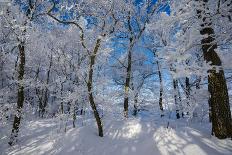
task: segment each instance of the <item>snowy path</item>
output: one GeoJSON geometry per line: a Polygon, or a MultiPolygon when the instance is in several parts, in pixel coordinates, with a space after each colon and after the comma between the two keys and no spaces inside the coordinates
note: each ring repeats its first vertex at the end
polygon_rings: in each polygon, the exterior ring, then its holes
{"type": "Polygon", "coordinates": [[[82,127],[68,130],[66,134],[62,133],[57,133],[57,127],[52,120],[40,120],[32,122],[28,122],[26,126],[21,133],[20,144],[10,148],[5,143],[6,139],[2,138],[0,143],[1,147],[1,154],[16,155],[94,155],[160,155],[158,154],[167,155],[209,155],[232,154],[232,140],[218,140],[206,134],[207,132],[195,130],[197,129],[184,126],[172,129],[167,129],[159,125],[155,125],[156,123],[134,119],[129,119],[125,121],[113,121],[105,123],[105,136],[101,138],[97,136],[95,125],[89,125],[82,127]]]}

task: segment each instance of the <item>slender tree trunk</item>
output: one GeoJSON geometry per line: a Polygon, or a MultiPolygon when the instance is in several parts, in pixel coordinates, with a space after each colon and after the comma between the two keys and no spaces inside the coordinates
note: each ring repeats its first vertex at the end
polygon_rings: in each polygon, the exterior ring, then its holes
{"type": "Polygon", "coordinates": [[[49,68],[47,74],[46,82],[46,86],[44,95],[44,99],[42,109],[42,117],[43,117],[45,113],[48,100],[48,87],[50,76],[51,69],[52,65],[52,55],[51,53],[50,59],[49,68]]]}
{"type": "Polygon", "coordinates": [[[208,70],[208,88],[210,95],[210,99],[209,101],[212,112],[212,134],[219,138],[219,139],[230,138],[232,137],[232,124],[231,113],[230,109],[228,91],[226,81],[224,74],[224,71],[221,64],[221,61],[218,55],[215,50],[218,47],[216,41],[214,37],[215,36],[210,17],[209,13],[207,13],[208,8],[207,7],[208,0],[199,0],[199,4],[202,4],[202,10],[197,10],[198,15],[199,19],[201,19],[203,23],[204,24],[201,24],[202,29],[200,31],[201,35],[206,36],[201,41],[203,54],[204,56],[204,60],[207,62],[211,62],[212,67],[213,68],[208,70]]]}
{"type": "MultiPolygon", "coordinates": [[[[201,76],[197,76],[196,79],[196,89],[199,90],[200,88],[201,76]]],[[[194,111],[193,113],[193,117],[198,117],[198,115],[197,111],[194,111]]],[[[202,117],[202,119],[203,119],[203,118],[202,117]]]]}
{"type": "Polygon", "coordinates": [[[183,118],[184,114],[183,111],[182,98],[181,96],[179,84],[177,80],[176,79],[177,90],[178,96],[178,100],[179,114],[181,111],[181,115],[183,118]]]}
{"type": "MultiPolygon", "coordinates": [[[[39,102],[38,104],[40,105],[38,105],[39,111],[39,117],[42,117],[42,110],[43,102],[42,104],[43,100],[42,102],[43,94],[43,90],[42,92],[39,88],[35,87],[36,94],[38,98],[39,102]]],[[[36,72],[35,82],[36,81],[37,83],[39,76],[39,71],[40,73],[39,67],[39,65],[36,72]]]]}
{"type": "Polygon", "coordinates": [[[137,91],[134,97],[134,108],[133,115],[136,116],[138,112],[138,94],[137,91]]]}
{"type": "Polygon", "coordinates": [[[178,101],[177,96],[177,88],[178,84],[176,79],[173,79],[173,83],[174,93],[174,99],[176,107],[176,118],[179,119],[180,118],[179,109],[178,101]]]}
{"type": "Polygon", "coordinates": [[[188,77],[186,77],[185,80],[186,88],[186,92],[185,90],[187,101],[187,105],[189,105],[190,95],[190,81],[188,77]]]}
{"type": "Polygon", "coordinates": [[[73,112],[73,128],[77,127],[76,126],[75,124],[76,120],[76,116],[77,108],[76,103],[74,103],[73,112]]]}
{"type": "Polygon", "coordinates": [[[128,52],[128,64],[126,70],[126,79],[124,87],[125,91],[124,102],[124,117],[128,118],[126,117],[128,117],[128,113],[129,99],[129,88],[130,84],[131,72],[131,66],[132,56],[133,42],[132,44],[133,40],[134,39],[130,38],[130,46],[128,52]]]}
{"type": "Polygon", "coordinates": [[[13,126],[9,143],[9,145],[13,145],[15,142],[18,135],[20,123],[21,119],[22,111],[24,100],[24,84],[23,79],[24,81],[25,61],[25,51],[23,43],[19,44],[21,45],[18,45],[20,61],[19,63],[18,74],[18,92],[17,109],[17,113],[14,118],[13,126]]]}
{"type": "MultiPolygon", "coordinates": [[[[187,102],[186,102],[189,107],[190,105],[190,92],[191,90],[190,85],[190,81],[188,77],[186,77],[185,80],[185,91],[187,102]]],[[[189,114],[189,111],[187,111],[187,114],[189,114]]],[[[184,115],[182,111],[182,117],[184,115]]]]}
{"type": "Polygon", "coordinates": [[[163,102],[162,104],[163,94],[163,89],[162,76],[159,62],[157,60],[156,62],[158,70],[159,79],[160,85],[160,90],[159,101],[159,105],[161,112],[161,117],[165,116],[164,115],[163,102]]]}
{"type": "MultiPolygon", "coordinates": [[[[63,115],[64,111],[64,108],[63,99],[62,99],[61,103],[60,107],[61,105],[61,112],[63,115]]],[[[62,98],[63,92],[63,83],[65,82],[62,82],[61,85],[61,93],[60,94],[62,98]]]]}
{"type": "Polygon", "coordinates": [[[196,89],[200,89],[200,87],[201,77],[199,77],[201,76],[197,77],[196,85],[196,89]]]}
{"type": "Polygon", "coordinates": [[[138,92],[138,88],[135,90],[133,79],[132,77],[131,79],[131,88],[133,92],[134,96],[133,94],[134,104],[133,115],[136,116],[138,112],[138,94],[139,96],[138,92]]]}
{"type": "Polygon", "coordinates": [[[131,34],[131,37],[129,39],[129,46],[127,58],[128,64],[127,63],[126,74],[126,79],[124,87],[125,94],[124,99],[124,117],[126,117],[127,119],[128,115],[129,99],[129,89],[130,85],[131,71],[132,61],[131,63],[132,59],[132,52],[133,48],[135,41],[134,43],[134,38],[132,37],[133,33],[132,35],[132,29],[130,21],[131,20],[130,13],[129,11],[129,16],[126,18],[128,18],[127,21],[129,33],[131,34]]]}
{"type": "Polygon", "coordinates": [[[93,69],[95,62],[96,55],[100,46],[101,40],[102,39],[97,39],[97,41],[92,55],[89,56],[90,65],[89,68],[89,72],[87,84],[88,90],[88,95],[90,104],[92,109],[94,113],[95,118],[97,123],[99,135],[101,137],[103,137],[103,131],[102,122],[100,117],[94,100],[93,94],[92,90],[93,92],[93,69]]]}

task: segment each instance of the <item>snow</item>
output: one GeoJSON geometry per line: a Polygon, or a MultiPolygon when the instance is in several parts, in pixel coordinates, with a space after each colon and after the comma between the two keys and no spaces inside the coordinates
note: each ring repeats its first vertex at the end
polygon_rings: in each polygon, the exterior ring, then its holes
{"type": "MultiPolygon", "coordinates": [[[[232,38],[232,22],[230,22],[231,5],[227,1],[222,4],[212,0],[208,2],[179,0],[175,1],[140,1],[136,0],[128,1],[124,0],[54,1],[54,5],[51,1],[32,1],[29,8],[25,0],[20,3],[1,3],[8,0],[0,0],[0,132],[0,155],[142,155],[183,155],[232,155],[232,139],[220,140],[210,135],[211,131],[211,125],[208,121],[209,113],[209,97],[217,93],[209,93],[207,88],[219,84],[207,82],[213,67],[218,71],[223,69],[226,81],[222,78],[221,82],[227,82],[228,91],[231,101],[225,104],[232,106],[231,60],[232,38]],[[104,138],[98,136],[96,122],[89,101],[92,94],[97,111],[103,119],[104,138]],[[16,124],[20,124],[20,128],[17,143],[11,147],[7,144],[11,133],[18,130],[16,124]],[[123,114],[125,97],[129,97],[129,118],[123,118],[123,114]],[[203,55],[214,50],[215,60],[220,58],[222,65],[213,62],[214,58],[210,60],[203,55]],[[129,85],[124,91],[125,79],[130,76],[129,85]],[[138,105],[138,117],[132,116],[132,112],[138,105]],[[76,128],[72,128],[72,121],[77,114],[76,128]],[[175,119],[177,113],[185,114],[185,118],[175,119]],[[210,28],[210,33],[202,35],[206,27],[210,28]],[[163,111],[159,105],[162,96],[163,111]],[[14,121],[15,115],[22,121],[14,121]],[[41,16],[47,11],[50,16],[41,16]],[[160,118],[160,112],[166,116],[160,118]],[[132,51],[131,57],[127,51],[132,51]],[[15,124],[12,132],[13,120],[15,124]],[[159,78],[158,72],[163,76],[159,78]],[[23,91],[23,95],[18,93],[23,91]]],[[[219,116],[221,110],[219,106],[218,109],[212,110],[212,116],[219,116]]],[[[222,101],[228,101],[226,92],[222,97],[222,101]]],[[[11,137],[12,143],[15,138],[11,137]]]]}
{"type": "Polygon", "coordinates": [[[97,129],[94,124],[94,120],[87,121],[86,125],[73,128],[69,125],[66,133],[59,130],[59,127],[54,119],[42,119],[35,121],[27,121],[21,129],[18,142],[15,146],[9,147],[7,144],[7,140],[6,136],[2,136],[0,143],[1,155],[51,155],[105,155],[158,155],[206,155],[230,155],[232,152],[232,141],[228,139],[226,140],[219,140],[209,135],[210,127],[205,125],[191,123],[191,125],[182,122],[185,120],[176,121],[178,120],[158,119],[145,119],[141,118],[131,118],[119,120],[111,119],[113,120],[104,120],[104,137],[102,138],[97,135],[97,129]],[[167,123],[169,120],[169,128],[167,128],[167,123]]]}

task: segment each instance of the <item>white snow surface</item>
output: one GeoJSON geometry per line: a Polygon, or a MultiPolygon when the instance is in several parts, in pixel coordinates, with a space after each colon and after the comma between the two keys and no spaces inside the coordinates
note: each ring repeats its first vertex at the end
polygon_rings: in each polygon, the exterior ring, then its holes
{"type": "Polygon", "coordinates": [[[69,125],[66,133],[62,131],[57,132],[59,128],[53,119],[40,119],[40,120],[24,122],[24,127],[21,128],[19,139],[16,145],[9,147],[7,144],[7,136],[0,135],[0,154],[3,155],[228,155],[232,155],[232,140],[228,139],[224,140],[220,140],[210,135],[210,127],[205,125],[183,123],[183,120],[178,121],[174,120],[160,119],[155,120],[136,118],[127,118],[129,119],[113,120],[104,120],[104,137],[102,138],[97,135],[97,128],[93,119],[84,124],[86,125],[73,128],[69,125]],[[169,126],[167,129],[167,123],[169,120],[169,126]]]}

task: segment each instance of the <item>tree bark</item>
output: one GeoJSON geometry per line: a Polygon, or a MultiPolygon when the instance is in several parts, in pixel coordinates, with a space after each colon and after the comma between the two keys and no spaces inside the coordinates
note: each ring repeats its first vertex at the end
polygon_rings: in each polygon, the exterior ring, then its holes
{"type": "MultiPolygon", "coordinates": [[[[187,102],[186,102],[189,107],[190,105],[190,90],[191,92],[190,84],[190,80],[187,76],[185,79],[185,88],[186,86],[185,91],[187,102]]],[[[182,118],[184,115],[183,110],[182,112],[182,118]]],[[[187,111],[187,114],[189,114],[189,111],[187,111]]]]}
{"type": "Polygon", "coordinates": [[[188,77],[186,77],[185,80],[186,88],[186,92],[185,90],[187,101],[187,105],[189,105],[190,93],[190,81],[188,77]]]}
{"type": "Polygon", "coordinates": [[[158,63],[158,59],[156,62],[158,70],[159,79],[160,85],[160,90],[159,101],[159,105],[161,112],[161,117],[165,116],[164,115],[163,102],[162,104],[163,94],[163,89],[162,76],[159,61],[158,63]]]}
{"type": "Polygon", "coordinates": [[[199,5],[201,3],[203,7],[202,11],[201,9],[197,10],[198,17],[202,20],[203,24],[201,24],[202,29],[200,30],[200,34],[206,37],[201,40],[203,54],[204,56],[204,60],[207,62],[211,62],[212,69],[208,69],[208,90],[210,94],[210,96],[209,101],[212,113],[212,134],[219,138],[220,139],[231,138],[232,136],[232,124],[231,113],[230,109],[228,91],[226,81],[224,74],[224,70],[223,70],[221,61],[218,55],[215,50],[218,46],[214,37],[215,35],[214,30],[212,26],[211,20],[209,16],[209,13],[207,13],[207,6],[208,0],[199,0],[199,5]]]}
{"type": "Polygon", "coordinates": [[[128,113],[129,99],[129,88],[130,84],[131,72],[131,66],[132,56],[133,42],[132,44],[133,40],[134,39],[130,38],[130,46],[128,52],[128,64],[126,70],[126,79],[124,87],[125,92],[124,101],[124,117],[128,118],[126,117],[128,117],[128,113]]]}
{"type": "Polygon", "coordinates": [[[134,93],[134,106],[133,115],[136,116],[138,112],[138,94],[139,96],[138,88],[135,90],[133,82],[133,79],[130,80],[132,80],[131,84],[132,90],[134,93]]]}
{"type": "Polygon", "coordinates": [[[103,137],[103,131],[102,122],[97,109],[94,99],[92,91],[93,91],[93,70],[95,62],[96,55],[100,46],[101,40],[102,39],[97,39],[95,47],[92,55],[89,56],[90,65],[89,68],[89,72],[87,84],[88,90],[88,95],[90,104],[92,109],[94,113],[94,116],[96,120],[98,128],[99,136],[102,137],[103,137]]]}
{"type": "Polygon", "coordinates": [[[134,97],[134,110],[133,115],[136,116],[138,112],[138,94],[137,91],[134,97]]]}
{"type": "Polygon", "coordinates": [[[180,117],[179,108],[177,96],[177,88],[178,84],[176,79],[173,79],[173,83],[174,93],[174,99],[176,107],[176,118],[179,119],[180,117]]]}
{"type": "Polygon", "coordinates": [[[23,79],[24,81],[25,63],[25,51],[23,43],[19,44],[21,45],[18,45],[20,61],[19,63],[18,74],[18,91],[17,108],[17,113],[14,118],[13,126],[9,143],[9,145],[13,145],[15,142],[18,135],[20,123],[21,121],[22,110],[24,101],[24,84],[23,79]]]}

